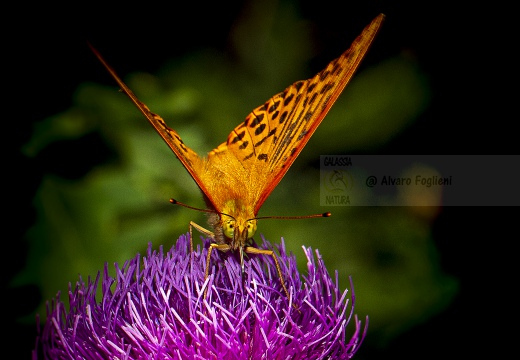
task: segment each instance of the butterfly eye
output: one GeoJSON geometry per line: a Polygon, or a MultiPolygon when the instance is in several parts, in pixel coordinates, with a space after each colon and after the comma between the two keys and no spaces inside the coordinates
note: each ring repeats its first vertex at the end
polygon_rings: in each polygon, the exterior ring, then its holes
{"type": "Polygon", "coordinates": [[[253,237],[257,229],[256,220],[254,221],[251,220],[247,222],[247,237],[248,239],[253,237]]]}
{"type": "Polygon", "coordinates": [[[229,220],[223,224],[223,231],[225,236],[231,239],[233,239],[234,235],[234,222],[233,220],[229,220]]]}

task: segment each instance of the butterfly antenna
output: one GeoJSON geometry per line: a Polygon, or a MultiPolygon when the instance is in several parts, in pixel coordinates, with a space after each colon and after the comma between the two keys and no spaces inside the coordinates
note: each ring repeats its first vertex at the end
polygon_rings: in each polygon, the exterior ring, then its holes
{"type": "Polygon", "coordinates": [[[229,216],[229,217],[234,219],[234,217],[230,215],[216,211],[216,210],[207,209],[197,208],[183,203],[178,201],[175,199],[171,198],[169,201],[173,204],[182,206],[186,208],[198,211],[210,213],[214,213],[216,214],[229,216]]]}
{"type": "Polygon", "coordinates": [[[328,212],[324,212],[326,213],[319,214],[315,214],[300,216],[269,216],[259,217],[253,218],[257,220],[264,219],[281,219],[285,220],[302,219],[313,218],[326,217],[330,217],[332,213],[328,212]]]}
{"type": "Polygon", "coordinates": [[[169,201],[173,204],[175,205],[179,205],[184,207],[187,208],[198,211],[212,213],[217,213],[217,211],[209,209],[196,208],[178,201],[175,199],[171,198],[169,201]]]}

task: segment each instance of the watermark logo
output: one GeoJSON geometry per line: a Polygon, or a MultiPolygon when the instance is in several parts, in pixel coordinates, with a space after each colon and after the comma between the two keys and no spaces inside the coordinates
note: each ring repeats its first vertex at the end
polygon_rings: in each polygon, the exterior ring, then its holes
{"type": "Polygon", "coordinates": [[[336,206],[505,206],[520,206],[520,174],[516,169],[520,159],[518,155],[483,156],[478,155],[323,155],[320,158],[320,205],[327,207],[336,206]],[[483,177],[482,169],[485,169],[487,176],[483,177]]]}
{"type": "Polygon", "coordinates": [[[325,206],[346,206],[350,205],[350,192],[353,187],[353,178],[348,169],[352,166],[352,160],[350,156],[330,155],[325,155],[320,157],[320,181],[321,185],[320,198],[320,205],[325,206]]]}

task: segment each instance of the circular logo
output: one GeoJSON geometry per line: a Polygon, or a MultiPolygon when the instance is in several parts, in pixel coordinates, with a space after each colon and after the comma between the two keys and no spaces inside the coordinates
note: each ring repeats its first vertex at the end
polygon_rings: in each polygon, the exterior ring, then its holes
{"type": "Polygon", "coordinates": [[[323,179],[323,183],[327,191],[334,193],[340,193],[345,192],[352,188],[353,181],[351,175],[347,171],[341,170],[331,170],[333,171],[328,171],[324,173],[323,179]]]}

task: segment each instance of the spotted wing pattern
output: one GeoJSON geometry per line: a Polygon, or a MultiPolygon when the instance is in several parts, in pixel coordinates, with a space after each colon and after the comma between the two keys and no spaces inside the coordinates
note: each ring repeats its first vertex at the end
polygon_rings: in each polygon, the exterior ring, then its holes
{"type": "Polygon", "coordinates": [[[254,214],[256,215],[261,206],[285,174],[352,77],[373,41],[384,19],[384,15],[380,14],[369,24],[346,51],[338,58],[329,63],[326,68],[310,79],[296,82],[255,109],[246,117],[245,121],[236,127],[229,135],[227,141],[219,146],[209,154],[209,161],[227,152],[232,153],[250,173],[257,185],[250,189],[258,195],[254,200],[254,214]]]}

